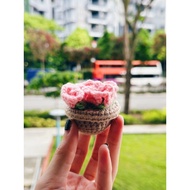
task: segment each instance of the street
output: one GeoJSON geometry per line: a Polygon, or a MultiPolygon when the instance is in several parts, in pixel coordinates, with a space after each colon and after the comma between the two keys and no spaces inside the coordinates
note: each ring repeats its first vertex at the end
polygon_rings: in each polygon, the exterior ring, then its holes
{"type": "MultiPolygon", "coordinates": [[[[138,110],[157,109],[162,109],[166,107],[166,93],[145,93],[141,94],[137,93],[131,93],[130,100],[130,110],[138,110]]],[[[62,109],[64,106],[64,104],[61,98],[55,98],[57,99],[46,97],[45,97],[42,95],[37,95],[39,96],[33,95],[27,95],[25,96],[24,97],[24,110],[49,110],[58,108],[62,109]]],[[[117,98],[121,106],[121,111],[125,110],[124,109],[124,94],[118,94],[118,98],[117,98]]]]}

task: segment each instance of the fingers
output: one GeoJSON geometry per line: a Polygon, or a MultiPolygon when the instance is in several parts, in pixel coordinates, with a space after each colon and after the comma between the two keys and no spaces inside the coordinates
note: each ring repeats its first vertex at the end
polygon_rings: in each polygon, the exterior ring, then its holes
{"type": "Polygon", "coordinates": [[[53,175],[59,176],[60,180],[66,179],[67,176],[70,169],[76,152],[78,140],[78,130],[74,122],[71,123],[71,128],[69,131],[65,131],[64,138],[60,145],[56,151],[54,156],[48,168],[46,173],[52,174],[51,175],[50,177],[55,176],[53,175]]]}
{"type": "Polygon", "coordinates": [[[78,174],[79,173],[85,159],[86,155],[88,151],[89,143],[91,135],[90,137],[90,135],[86,135],[81,133],[79,136],[78,144],[75,157],[71,167],[71,168],[70,172],[71,171],[78,174]]]}
{"type": "Polygon", "coordinates": [[[104,145],[101,146],[99,150],[98,162],[97,179],[97,190],[102,190],[106,189],[107,190],[111,190],[112,188],[112,183],[113,185],[112,178],[112,167],[110,155],[109,151],[108,146],[104,144],[104,145]]]}
{"type": "Polygon", "coordinates": [[[107,142],[109,145],[110,154],[112,163],[112,172],[113,182],[115,178],[117,173],[119,160],[120,149],[122,137],[122,133],[124,122],[123,123],[123,118],[122,116],[118,116],[117,118],[112,121],[110,128],[109,135],[107,141],[107,142]]]}
{"type": "Polygon", "coordinates": [[[94,180],[96,175],[97,168],[98,162],[98,153],[100,146],[106,142],[107,141],[107,137],[109,132],[109,126],[106,130],[96,136],[96,140],[94,146],[91,158],[90,159],[88,164],[84,173],[84,177],[88,179],[89,180],[94,180]]]}

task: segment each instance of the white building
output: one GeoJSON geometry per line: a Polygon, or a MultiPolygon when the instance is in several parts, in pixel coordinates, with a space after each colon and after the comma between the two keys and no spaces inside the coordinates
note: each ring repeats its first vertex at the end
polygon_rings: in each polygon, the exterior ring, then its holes
{"type": "MultiPolygon", "coordinates": [[[[63,40],[74,31],[77,27],[86,28],[88,31],[90,36],[94,38],[95,40],[102,36],[105,30],[109,32],[113,32],[117,36],[121,36],[123,33],[125,19],[124,18],[124,14],[122,0],[69,0],[24,0],[28,2],[28,8],[29,12],[33,14],[38,14],[42,15],[47,18],[55,20],[59,25],[64,27],[65,30],[59,33],[58,36],[63,40]]],[[[165,0],[155,0],[146,20],[142,26],[139,25],[139,27],[147,28],[153,33],[156,29],[165,28],[165,0]]]]}

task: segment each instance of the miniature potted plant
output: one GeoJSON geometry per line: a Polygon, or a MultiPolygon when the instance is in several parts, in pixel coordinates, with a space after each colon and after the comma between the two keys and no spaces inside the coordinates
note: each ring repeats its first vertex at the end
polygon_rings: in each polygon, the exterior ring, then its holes
{"type": "Polygon", "coordinates": [[[70,83],[64,84],[61,89],[61,96],[66,105],[65,111],[68,118],[75,121],[80,131],[87,134],[97,134],[101,132],[107,128],[112,120],[118,116],[120,112],[120,107],[118,101],[116,100],[118,87],[116,83],[112,81],[106,81],[104,82],[92,80],[88,80],[81,83],[75,83],[77,84],[70,83]]]}

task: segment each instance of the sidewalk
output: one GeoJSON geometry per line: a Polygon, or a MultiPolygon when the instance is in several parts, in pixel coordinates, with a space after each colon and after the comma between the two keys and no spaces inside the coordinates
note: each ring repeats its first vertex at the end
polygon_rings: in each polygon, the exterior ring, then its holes
{"type": "MultiPolygon", "coordinates": [[[[34,184],[40,172],[40,166],[48,151],[48,149],[52,141],[52,137],[55,136],[57,132],[55,127],[53,128],[25,128],[24,131],[24,184],[25,190],[32,190],[33,186],[31,187],[32,184],[34,184]]],[[[126,134],[143,134],[166,133],[166,125],[126,125],[128,126],[124,126],[123,133],[126,134]]],[[[64,128],[62,127],[59,134],[63,135],[64,133],[64,128]]]]}

